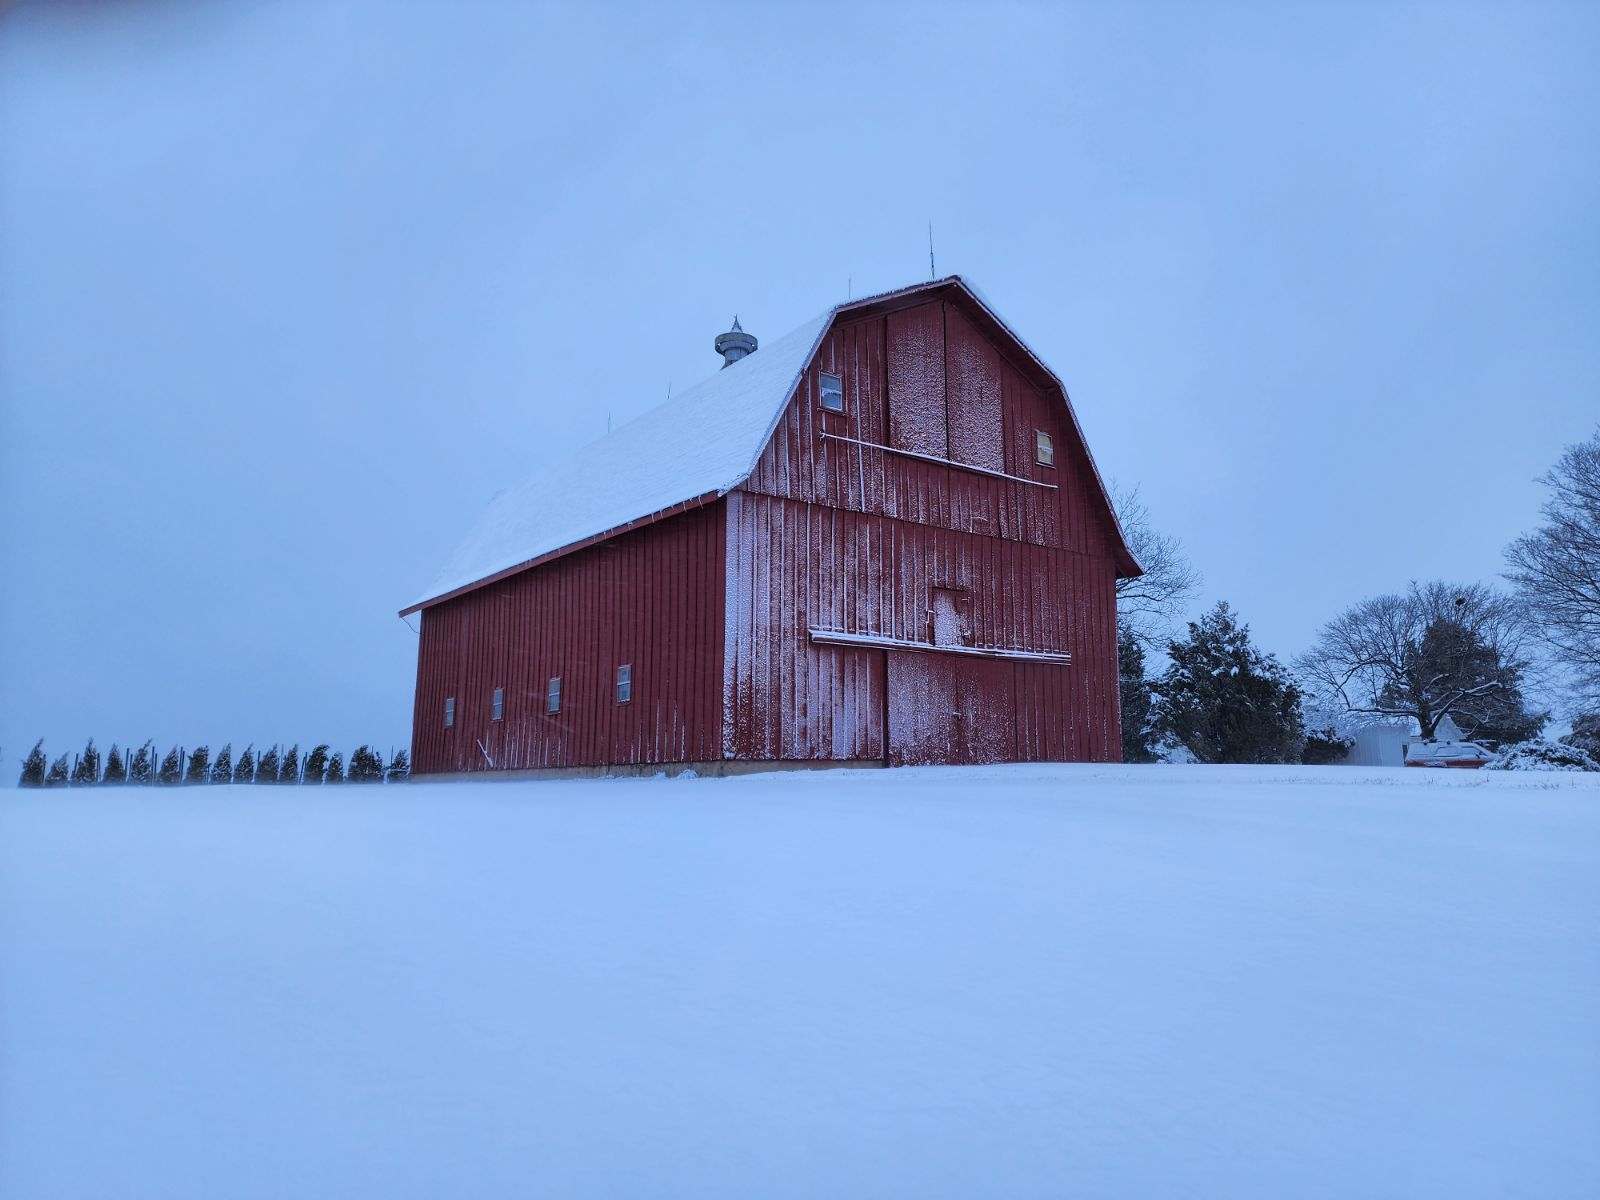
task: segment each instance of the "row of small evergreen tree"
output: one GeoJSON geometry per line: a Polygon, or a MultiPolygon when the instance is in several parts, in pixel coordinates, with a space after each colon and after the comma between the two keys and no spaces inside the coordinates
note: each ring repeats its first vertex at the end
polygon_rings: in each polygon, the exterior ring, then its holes
{"type": "Polygon", "coordinates": [[[320,784],[401,782],[410,775],[409,758],[405,749],[392,753],[386,766],[382,755],[365,743],[357,748],[346,763],[342,754],[321,743],[302,757],[298,743],[284,750],[278,744],[257,753],[252,742],[234,761],[231,743],[225,744],[213,758],[208,745],[189,750],[175,746],[161,756],[150,741],[128,754],[115,742],[103,760],[92,738],[69,767],[66,753],[49,762],[41,738],[24,761],[18,786],[27,787],[146,785],[169,786],[212,784],[320,784]]]}

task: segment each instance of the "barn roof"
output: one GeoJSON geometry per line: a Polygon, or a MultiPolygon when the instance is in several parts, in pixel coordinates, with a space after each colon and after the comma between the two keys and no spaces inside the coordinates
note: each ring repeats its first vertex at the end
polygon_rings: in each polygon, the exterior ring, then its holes
{"type": "MultiPolygon", "coordinates": [[[[587,446],[528,480],[500,493],[421,596],[401,611],[403,616],[577,549],[720,497],[748,478],[808,364],[831,324],[841,314],[891,304],[934,290],[952,288],[964,293],[1058,390],[1082,443],[1081,432],[1062,383],[994,312],[971,284],[958,275],[840,304],[587,446]]],[[[1137,575],[1140,570],[1118,528],[1120,575],[1137,575]]],[[[1115,517],[1093,459],[1088,461],[1114,527],[1115,517]]]]}

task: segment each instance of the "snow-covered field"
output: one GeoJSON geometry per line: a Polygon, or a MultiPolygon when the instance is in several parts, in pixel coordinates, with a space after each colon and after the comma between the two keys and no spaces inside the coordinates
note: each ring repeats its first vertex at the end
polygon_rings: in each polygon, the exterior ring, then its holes
{"type": "Polygon", "coordinates": [[[1600,1194],[1600,778],[1322,768],[1020,767],[677,780],[419,785],[379,788],[0,793],[0,1195],[12,1200],[219,1197],[1592,1197],[1600,1194]]]}

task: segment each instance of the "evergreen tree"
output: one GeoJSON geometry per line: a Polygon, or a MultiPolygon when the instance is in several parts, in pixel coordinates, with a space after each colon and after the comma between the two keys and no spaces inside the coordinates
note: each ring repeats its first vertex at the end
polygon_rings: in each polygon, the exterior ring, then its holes
{"type": "Polygon", "coordinates": [[[64,752],[51,764],[44,780],[44,787],[63,787],[69,784],[69,771],[66,754],[64,752]]]}
{"type": "Polygon", "coordinates": [[[410,771],[408,752],[403,749],[393,754],[386,772],[386,781],[392,783],[403,782],[409,777],[410,771]]]}
{"type": "Polygon", "coordinates": [[[324,781],[328,784],[341,784],[345,782],[344,769],[342,757],[338,752],[334,752],[329,759],[324,781]]]}
{"type": "Polygon", "coordinates": [[[384,775],[382,759],[368,745],[362,744],[353,753],[350,760],[348,778],[351,783],[367,783],[382,782],[384,775]]]}
{"type": "Polygon", "coordinates": [[[1513,745],[1537,736],[1548,719],[1548,713],[1529,712],[1522,690],[1524,667],[1520,661],[1506,659],[1470,624],[1453,616],[1439,616],[1428,622],[1418,643],[1403,652],[1404,673],[1379,692],[1380,703],[1401,706],[1445,681],[1457,698],[1447,711],[1466,738],[1513,745]]]}
{"type": "Polygon", "coordinates": [[[260,784],[274,784],[278,783],[279,761],[279,754],[276,744],[260,755],[256,768],[255,783],[260,784]]]}
{"type": "Polygon", "coordinates": [[[1298,761],[1303,740],[1302,693],[1275,657],[1258,651],[1250,642],[1248,627],[1240,624],[1227,604],[1221,601],[1213,611],[1188,626],[1188,638],[1168,644],[1170,666],[1153,686],[1157,726],[1190,751],[1198,762],[1208,763],[1281,763],[1298,761]]]}
{"type": "Polygon", "coordinates": [[[315,746],[305,759],[303,777],[306,784],[319,784],[323,783],[329,760],[329,747],[326,743],[315,746]]]}
{"type": "Polygon", "coordinates": [[[210,776],[209,770],[210,764],[209,746],[199,746],[190,754],[185,773],[184,780],[185,784],[203,784],[209,782],[210,776]]]}
{"type": "Polygon", "coordinates": [[[1146,763],[1155,761],[1150,742],[1150,714],[1152,703],[1150,685],[1144,670],[1145,656],[1144,647],[1131,629],[1119,627],[1118,638],[1119,681],[1123,762],[1146,763]]]}
{"type": "Polygon", "coordinates": [[[74,765],[71,777],[72,786],[92,786],[99,783],[100,769],[100,756],[91,737],[87,743],[84,751],[74,765]]]}
{"type": "Polygon", "coordinates": [[[118,744],[113,743],[108,755],[103,779],[103,783],[110,785],[118,785],[126,783],[128,775],[127,768],[118,744]]]}
{"type": "Polygon", "coordinates": [[[232,782],[233,774],[233,768],[231,742],[224,745],[211,765],[210,782],[214,784],[227,784],[232,782]]]}
{"type": "Polygon", "coordinates": [[[241,755],[233,775],[233,783],[238,784],[246,784],[255,782],[256,765],[252,742],[241,755]]]}
{"type": "Polygon", "coordinates": [[[1328,726],[1321,730],[1308,732],[1302,751],[1301,762],[1308,765],[1326,765],[1341,762],[1354,746],[1353,739],[1340,736],[1332,726],[1328,726]]]}
{"type": "Polygon", "coordinates": [[[42,748],[42,739],[40,739],[24,760],[18,787],[43,787],[45,780],[47,763],[46,756],[42,748]]]}
{"type": "Polygon", "coordinates": [[[162,759],[155,779],[158,784],[164,786],[175,786],[181,782],[181,771],[180,752],[177,747],[172,747],[162,759]]]}
{"type": "Polygon", "coordinates": [[[135,753],[130,766],[130,782],[140,785],[151,785],[155,780],[155,754],[152,742],[147,741],[135,753]]]}
{"type": "Polygon", "coordinates": [[[298,784],[300,780],[300,766],[298,745],[296,742],[284,755],[279,772],[279,782],[287,784],[298,784]]]}
{"type": "Polygon", "coordinates": [[[1583,713],[1573,719],[1571,732],[1559,740],[1564,744],[1581,750],[1600,761],[1600,713],[1583,713]]]}

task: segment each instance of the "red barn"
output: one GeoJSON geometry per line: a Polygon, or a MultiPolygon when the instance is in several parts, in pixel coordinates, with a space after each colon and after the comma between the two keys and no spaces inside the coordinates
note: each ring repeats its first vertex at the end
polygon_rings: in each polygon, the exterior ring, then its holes
{"type": "Polygon", "coordinates": [[[844,304],[764,348],[737,327],[716,339],[724,370],[496,500],[426,594],[403,613],[422,613],[412,753],[416,773],[692,765],[701,772],[751,764],[880,764],[1119,760],[1120,748],[1114,581],[1138,573],[1061,383],[963,279],[952,277],[844,304]]]}

